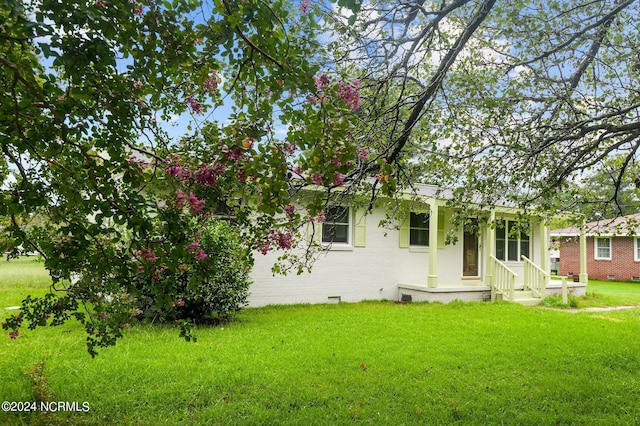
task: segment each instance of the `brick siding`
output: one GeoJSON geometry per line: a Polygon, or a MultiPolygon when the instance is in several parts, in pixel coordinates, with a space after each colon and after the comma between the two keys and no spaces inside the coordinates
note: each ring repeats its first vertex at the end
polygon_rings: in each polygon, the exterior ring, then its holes
{"type": "MultiPolygon", "coordinates": [[[[596,260],[594,257],[594,237],[587,237],[587,271],[590,278],[602,280],[608,280],[611,275],[614,280],[626,281],[631,280],[635,277],[640,277],[640,263],[634,260],[634,237],[612,237],[612,253],[611,260],[596,260]]],[[[560,275],[579,274],[580,270],[580,262],[579,241],[579,237],[565,237],[560,240],[560,275]]]]}

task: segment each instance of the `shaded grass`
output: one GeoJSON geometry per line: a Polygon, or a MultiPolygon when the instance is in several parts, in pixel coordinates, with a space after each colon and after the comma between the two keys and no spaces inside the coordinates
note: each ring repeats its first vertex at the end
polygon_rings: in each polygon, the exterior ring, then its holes
{"type": "Polygon", "coordinates": [[[571,314],[505,303],[397,304],[389,302],[367,302],[355,304],[276,306],[245,310],[236,321],[219,327],[198,327],[198,343],[183,342],[174,327],[143,325],[132,328],[115,347],[103,350],[93,361],[85,351],[83,330],[75,323],[53,329],[25,330],[16,341],[0,338],[0,372],[4,380],[0,390],[0,400],[18,401],[34,399],[29,373],[45,356],[47,381],[54,401],[89,401],[90,412],[62,412],[45,418],[40,414],[0,413],[0,424],[40,424],[45,423],[162,425],[187,424],[501,424],[635,424],[640,414],[640,309],[592,314],[571,314]]]}

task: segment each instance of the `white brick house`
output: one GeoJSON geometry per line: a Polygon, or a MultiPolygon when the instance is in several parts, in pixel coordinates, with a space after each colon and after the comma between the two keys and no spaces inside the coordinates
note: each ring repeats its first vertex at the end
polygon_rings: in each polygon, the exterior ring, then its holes
{"type": "Polygon", "coordinates": [[[509,228],[515,226],[517,210],[507,207],[498,207],[488,211],[489,221],[495,220],[499,227],[490,226],[487,220],[477,222],[476,233],[467,228],[456,230],[457,243],[449,245],[445,244],[445,235],[451,228],[450,219],[453,212],[445,207],[446,200],[435,197],[437,187],[418,185],[419,201],[408,218],[394,228],[382,228],[377,225],[387,216],[382,208],[375,208],[369,213],[346,206],[327,212],[327,219],[314,234],[328,249],[320,254],[311,272],[300,275],[273,276],[271,268],[279,254],[275,253],[266,255],[256,254],[252,276],[254,283],[251,288],[250,307],[272,304],[350,302],[375,299],[415,301],[488,300],[492,298],[517,299],[518,290],[527,290],[526,298],[540,300],[549,285],[548,227],[538,219],[532,219],[526,232],[510,233],[509,228]]]}

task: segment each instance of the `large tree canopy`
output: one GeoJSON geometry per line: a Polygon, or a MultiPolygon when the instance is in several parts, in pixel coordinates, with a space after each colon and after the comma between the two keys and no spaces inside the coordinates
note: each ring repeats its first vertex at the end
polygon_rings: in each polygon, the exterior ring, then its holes
{"type": "Polygon", "coordinates": [[[388,199],[420,180],[455,190],[454,204],[463,209],[471,199],[490,205],[506,199],[528,209],[552,212],[566,204],[587,202],[567,196],[567,185],[616,156],[619,186],[628,170],[634,170],[640,138],[639,94],[640,58],[637,47],[640,7],[637,1],[434,1],[351,1],[326,2],[267,0],[83,1],[64,2],[0,0],[0,138],[2,143],[0,215],[8,217],[15,243],[41,252],[59,291],[43,299],[26,299],[22,312],[4,322],[14,337],[24,319],[32,326],[63,323],[72,315],[86,325],[90,353],[99,345],[112,344],[133,313],[143,277],[158,303],[174,307],[177,295],[172,283],[212,255],[200,246],[201,234],[194,225],[218,216],[233,223],[245,247],[248,267],[252,253],[284,249],[278,272],[308,266],[312,249],[295,256],[287,250],[301,243],[299,230],[320,221],[333,193],[371,204],[382,195],[388,199]],[[175,117],[190,118],[190,127],[170,127],[175,117]],[[325,189],[302,192],[310,185],[325,189]]]}
{"type": "MultiPolygon", "coordinates": [[[[356,136],[386,163],[403,185],[418,179],[455,188],[461,204],[480,195],[488,205],[505,196],[523,206],[552,210],[590,201],[583,192],[569,204],[565,193],[572,180],[586,178],[612,155],[621,156],[613,183],[619,186],[625,174],[634,168],[640,143],[640,52],[638,44],[640,25],[640,3],[636,1],[453,1],[431,2],[419,0],[405,2],[365,1],[351,23],[338,14],[332,14],[337,30],[332,46],[337,71],[360,73],[362,83],[365,112],[356,136]]],[[[598,197],[598,205],[616,200],[598,197]]]]}
{"type": "MultiPolygon", "coordinates": [[[[0,2],[0,136],[2,143],[0,215],[11,218],[7,228],[26,249],[40,251],[59,291],[43,299],[26,299],[21,312],[2,324],[14,337],[25,318],[32,326],[64,322],[72,315],[86,325],[90,353],[94,354],[96,345],[110,345],[134,312],[142,275],[152,282],[144,287],[161,305],[176,305],[175,281],[218,253],[206,253],[200,245],[201,232],[192,223],[220,216],[235,224],[246,249],[246,267],[251,265],[251,250],[290,249],[296,242],[298,227],[307,222],[306,212],[298,213],[291,204],[292,194],[305,183],[340,185],[356,149],[342,142],[349,125],[351,106],[341,98],[355,89],[348,81],[322,87],[314,83],[322,53],[316,37],[317,20],[307,2],[293,5],[286,1],[180,1],[168,2],[102,1],[5,1],[0,2]],[[184,135],[170,136],[177,131],[168,125],[174,117],[191,115],[191,123],[184,135]],[[49,218],[43,225],[24,224],[34,216],[49,218]],[[341,120],[328,125],[329,116],[341,116],[341,120]],[[114,293],[127,296],[113,300],[114,293]],[[277,137],[282,127],[286,136],[277,137]]],[[[323,209],[320,196],[308,200],[308,211],[315,216],[323,209]]],[[[280,270],[306,263],[286,255],[280,270]]]]}

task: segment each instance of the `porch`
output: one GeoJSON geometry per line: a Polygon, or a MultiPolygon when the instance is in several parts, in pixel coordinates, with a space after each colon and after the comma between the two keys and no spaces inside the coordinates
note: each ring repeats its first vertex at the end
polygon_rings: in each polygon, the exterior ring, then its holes
{"type": "MultiPolygon", "coordinates": [[[[466,280],[454,283],[440,283],[436,288],[425,284],[399,283],[398,288],[398,300],[402,302],[431,302],[448,303],[456,300],[461,301],[490,301],[503,300],[528,305],[537,305],[545,297],[550,295],[561,296],[563,292],[563,283],[558,280],[550,280],[550,275],[532,262],[527,258],[523,256],[524,268],[524,282],[516,282],[517,275],[501,262],[491,255],[490,269],[492,274],[486,276],[493,284],[480,280],[466,280]]],[[[565,282],[567,293],[578,297],[585,294],[587,284],[580,282],[565,282]]]]}
{"type": "MultiPolygon", "coordinates": [[[[428,271],[426,283],[401,282],[398,286],[398,301],[429,301],[447,303],[454,300],[469,301],[490,301],[503,300],[529,305],[535,305],[548,295],[562,294],[561,284],[552,284],[550,280],[549,231],[548,223],[540,218],[532,218],[529,226],[530,232],[509,233],[516,214],[511,208],[497,207],[490,211],[487,220],[475,223],[473,227],[467,231],[466,224],[460,235],[462,242],[459,253],[443,250],[444,219],[447,215],[441,214],[442,204],[437,200],[431,200],[429,204],[429,229],[439,230],[429,234],[428,271]],[[452,276],[452,271],[462,267],[462,276],[452,276]],[[498,228],[494,225],[500,221],[504,224],[498,237],[498,228]],[[461,266],[452,256],[458,256],[462,259],[461,266]],[[445,265],[444,270],[438,270],[445,265]]],[[[584,294],[588,277],[586,269],[586,240],[582,232],[580,240],[580,250],[581,254],[579,283],[567,284],[567,291],[577,295],[584,294]]]]}

